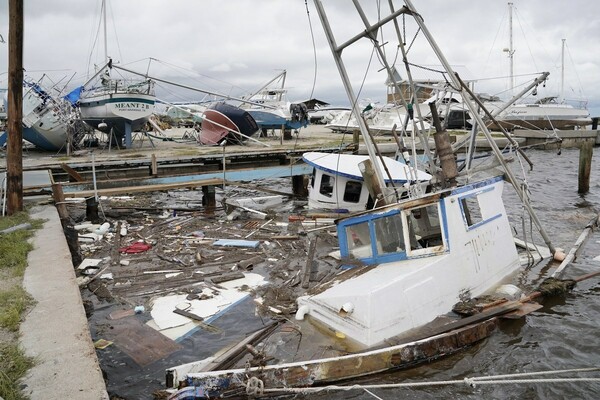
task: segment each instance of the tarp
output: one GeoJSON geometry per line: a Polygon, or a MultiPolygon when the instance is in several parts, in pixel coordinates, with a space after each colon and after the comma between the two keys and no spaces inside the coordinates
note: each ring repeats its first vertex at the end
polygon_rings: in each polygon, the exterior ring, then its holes
{"type": "Polygon", "coordinates": [[[63,98],[67,100],[73,105],[75,105],[79,100],[81,96],[81,92],[83,91],[83,86],[81,86],[74,89],[63,98]]]}

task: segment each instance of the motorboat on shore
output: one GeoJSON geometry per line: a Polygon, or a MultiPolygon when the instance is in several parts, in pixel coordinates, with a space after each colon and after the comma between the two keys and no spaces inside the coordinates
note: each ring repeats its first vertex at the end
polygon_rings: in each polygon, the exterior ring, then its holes
{"type": "MultiPolygon", "coordinates": [[[[512,105],[505,110],[498,114],[495,118],[498,123],[490,124],[490,128],[499,130],[501,127],[508,130],[519,129],[540,129],[544,130],[563,129],[573,129],[585,126],[590,125],[592,121],[588,110],[584,108],[578,108],[566,103],[560,103],[555,95],[538,100],[534,103],[521,103],[512,105]]],[[[487,102],[486,105],[491,112],[503,105],[503,102],[487,102]]]]}

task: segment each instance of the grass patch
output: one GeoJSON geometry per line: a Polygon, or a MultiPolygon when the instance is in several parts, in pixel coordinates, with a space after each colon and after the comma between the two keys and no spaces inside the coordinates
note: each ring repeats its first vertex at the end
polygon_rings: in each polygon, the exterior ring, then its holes
{"type": "Polygon", "coordinates": [[[0,291],[0,327],[12,332],[17,332],[20,324],[21,316],[29,306],[33,304],[33,300],[29,295],[22,287],[17,285],[7,290],[0,291]]]}
{"type": "Polygon", "coordinates": [[[21,212],[9,217],[0,217],[0,231],[24,223],[30,223],[32,228],[19,230],[6,234],[0,234],[0,339],[0,391],[0,397],[6,400],[24,400],[28,398],[20,391],[19,381],[34,364],[34,360],[25,355],[18,342],[18,332],[22,316],[33,303],[33,299],[29,295],[21,286],[22,277],[27,266],[27,254],[33,247],[27,240],[33,235],[34,229],[40,229],[43,224],[43,220],[31,220],[27,212],[21,212]]]}
{"type": "Polygon", "coordinates": [[[17,344],[11,343],[0,343],[0,368],[0,395],[6,400],[24,400],[27,398],[21,392],[16,382],[25,375],[28,369],[32,367],[34,363],[32,359],[24,355],[23,351],[19,348],[17,344]]]}
{"type": "MultiPolygon", "coordinates": [[[[28,240],[33,234],[33,229],[23,229],[7,234],[0,235],[0,269],[10,270],[14,276],[23,276],[27,263],[27,254],[32,248],[28,240]]],[[[44,221],[38,220],[30,220],[27,212],[22,212],[13,216],[4,218],[0,218],[0,230],[1,230],[24,223],[30,223],[34,229],[40,229],[44,221]]]]}

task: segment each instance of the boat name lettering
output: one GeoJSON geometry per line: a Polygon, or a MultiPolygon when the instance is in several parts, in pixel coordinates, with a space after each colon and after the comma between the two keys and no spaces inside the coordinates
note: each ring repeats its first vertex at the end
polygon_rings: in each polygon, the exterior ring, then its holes
{"type": "Polygon", "coordinates": [[[149,105],[144,103],[140,103],[134,102],[132,103],[115,103],[115,107],[121,110],[144,110],[149,109],[149,105]]]}

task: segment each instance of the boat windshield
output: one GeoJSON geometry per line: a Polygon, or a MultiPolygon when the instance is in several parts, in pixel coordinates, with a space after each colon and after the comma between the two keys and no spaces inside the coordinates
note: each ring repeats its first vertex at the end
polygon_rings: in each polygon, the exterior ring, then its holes
{"type": "Polygon", "coordinates": [[[415,256],[434,255],[444,250],[444,244],[441,221],[437,203],[402,210],[395,209],[382,213],[367,214],[341,221],[339,226],[340,248],[342,256],[359,259],[368,264],[406,259],[415,256]]]}

